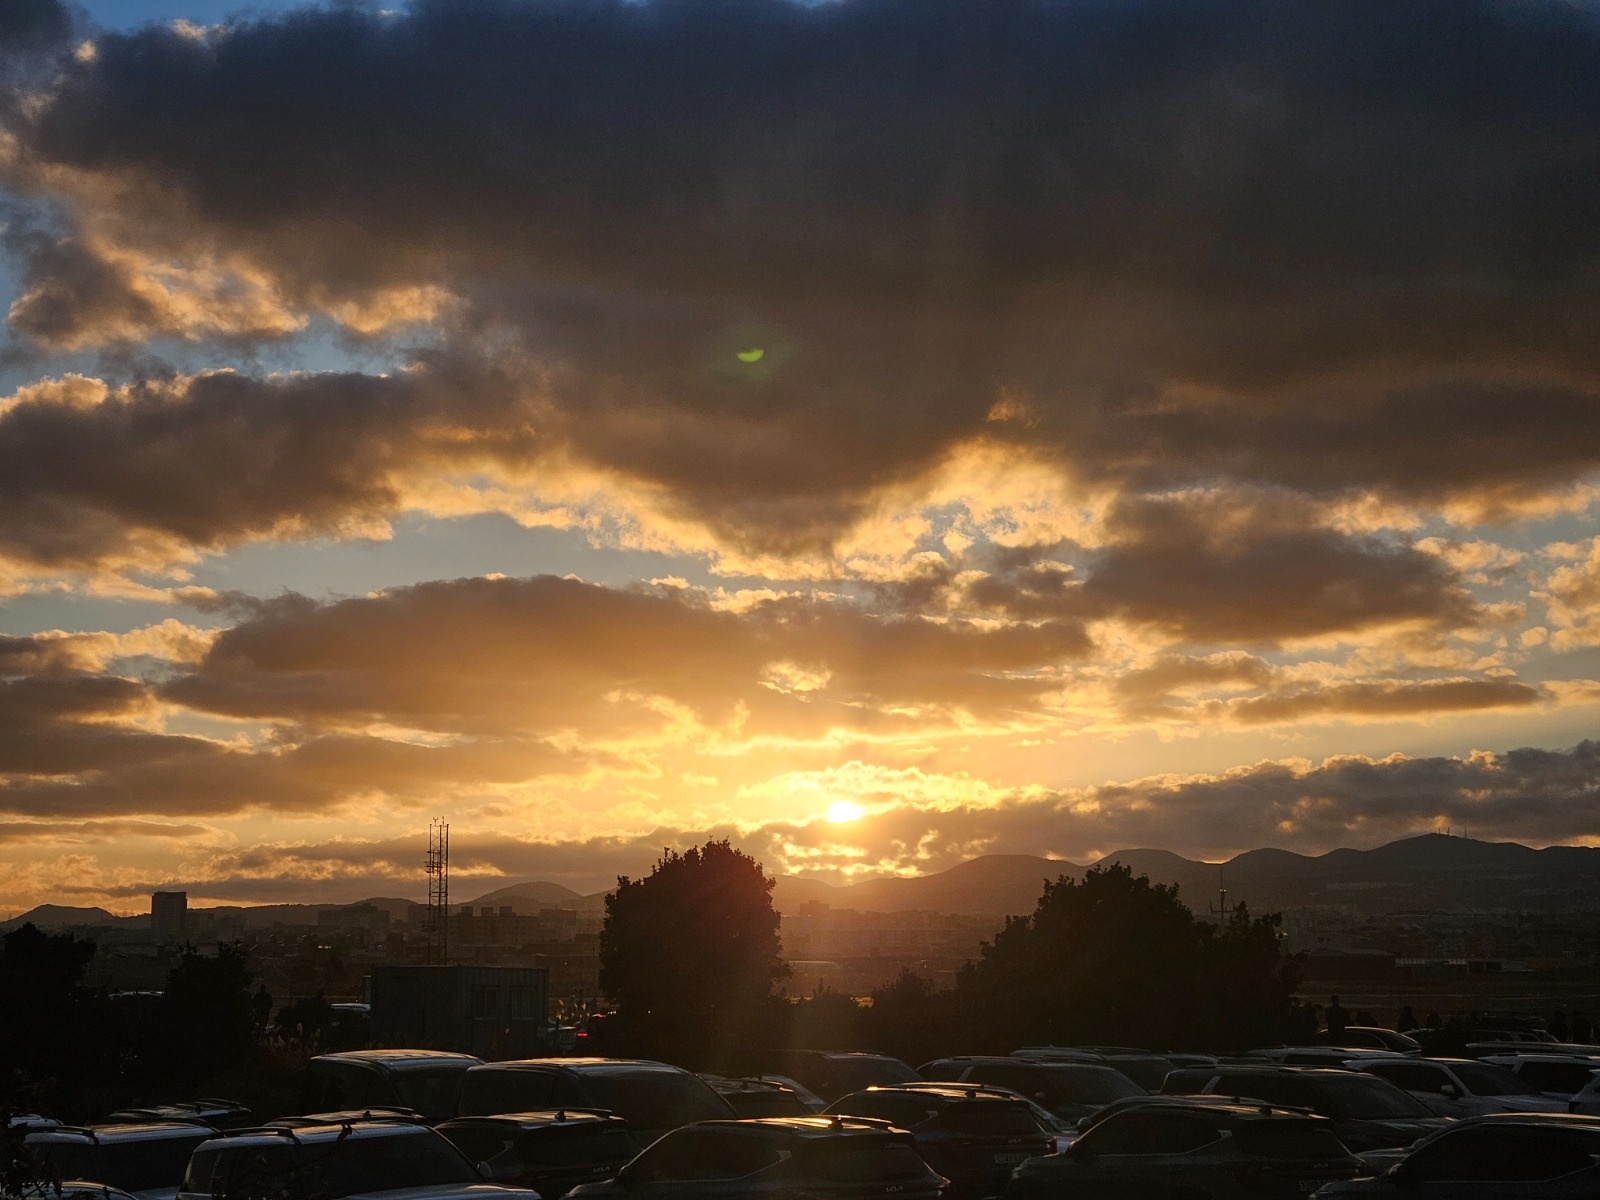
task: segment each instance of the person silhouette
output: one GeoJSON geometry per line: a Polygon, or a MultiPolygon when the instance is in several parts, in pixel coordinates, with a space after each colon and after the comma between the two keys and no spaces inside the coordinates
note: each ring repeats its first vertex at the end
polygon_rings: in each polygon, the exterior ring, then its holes
{"type": "Polygon", "coordinates": [[[1341,1005],[1339,995],[1333,994],[1329,1005],[1324,1009],[1324,1019],[1330,1043],[1337,1045],[1344,1036],[1350,1019],[1348,1011],[1341,1005]]]}
{"type": "Polygon", "coordinates": [[[1395,1030],[1400,1033],[1408,1033],[1418,1028],[1418,1022],[1410,1004],[1403,1006],[1395,1025],[1395,1030]]]}

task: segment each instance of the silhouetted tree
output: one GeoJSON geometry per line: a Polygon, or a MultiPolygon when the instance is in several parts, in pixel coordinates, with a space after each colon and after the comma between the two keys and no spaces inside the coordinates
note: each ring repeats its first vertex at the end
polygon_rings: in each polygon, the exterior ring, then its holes
{"type": "Polygon", "coordinates": [[[830,1050],[866,1048],[865,1031],[865,1011],[853,997],[820,985],[811,996],[794,1001],[790,1007],[790,1025],[786,1045],[796,1048],[830,1050]]]}
{"type": "Polygon", "coordinates": [[[162,1037],[170,1084],[180,1090],[195,1088],[242,1065],[255,1047],[255,1025],[251,973],[245,948],[238,942],[219,944],[215,956],[204,955],[188,946],[170,974],[160,1005],[162,1037]]]}
{"type": "Polygon", "coordinates": [[[1180,900],[1176,886],[1157,885],[1120,864],[1088,871],[1080,882],[1066,877],[1047,883],[1032,915],[1012,919],[959,978],[958,1003],[982,1049],[1007,1049],[1024,1043],[1118,1043],[1159,1047],[1183,1045],[1233,1048],[1265,1036],[1287,1016],[1295,977],[1279,954],[1275,916],[1253,921],[1241,907],[1222,931],[1195,918],[1180,900]]]}
{"type": "Polygon", "coordinates": [[[951,1052],[963,1042],[965,1032],[955,1020],[957,995],[953,990],[936,990],[928,981],[907,968],[903,968],[895,981],[872,991],[872,1006],[864,1012],[863,1047],[892,1055],[914,1066],[951,1052]]]}
{"type": "Polygon", "coordinates": [[[608,896],[599,947],[601,991],[616,1004],[615,1048],[691,1066],[714,1066],[774,1037],[773,1022],[781,1009],[770,1001],[774,987],[789,973],[780,957],[779,918],[771,903],[772,880],[764,876],[761,865],[725,841],[712,841],[681,854],[667,849],[648,877],[637,880],[619,876],[617,889],[608,896]]]}
{"type": "Polygon", "coordinates": [[[106,1049],[102,1020],[97,1019],[105,1000],[97,992],[82,985],[85,969],[96,953],[95,943],[66,934],[45,934],[30,922],[0,938],[0,1106],[13,1111],[32,1109],[80,1117],[99,1097],[90,1095],[106,1073],[97,1057],[106,1049]]]}

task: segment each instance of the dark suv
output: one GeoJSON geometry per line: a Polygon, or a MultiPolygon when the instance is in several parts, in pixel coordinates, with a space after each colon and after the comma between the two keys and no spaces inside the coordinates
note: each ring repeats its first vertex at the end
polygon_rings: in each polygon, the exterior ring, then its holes
{"type": "Polygon", "coordinates": [[[1342,1142],[1354,1152],[1408,1145],[1450,1123],[1448,1119],[1437,1117],[1407,1092],[1383,1080],[1358,1072],[1322,1068],[1217,1066],[1173,1070],[1161,1089],[1168,1095],[1211,1095],[1258,1100],[1277,1105],[1300,1107],[1329,1118],[1342,1142]]]}
{"type": "Polygon", "coordinates": [[[859,1051],[826,1051],[803,1049],[769,1050],[760,1055],[765,1071],[791,1077],[822,1099],[830,1102],[846,1094],[871,1086],[888,1086],[918,1081],[923,1077],[901,1060],[884,1054],[859,1051]]]}
{"type": "Polygon", "coordinates": [[[472,1055],[430,1050],[380,1049],[334,1053],[312,1057],[309,1066],[316,1092],[302,1108],[322,1110],[345,1110],[396,1106],[414,1110],[430,1122],[437,1122],[456,1115],[457,1098],[464,1072],[482,1062],[472,1055]]]}
{"type": "Polygon", "coordinates": [[[280,1200],[332,1200],[355,1195],[374,1198],[396,1192],[406,1200],[532,1200],[532,1193],[482,1184],[475,1168],[455,1147],[427,1126],[409,1121],[376,1119],[321,1125],[282,1125],[230,1131],[210,1138],[193,1151],[178,1200],[223,1200],[271,1197],[280,1200]]]}
{"type": "Polygon", "coordinates": [[[979,1198],[999,1195],[1016,1166],[1029,1157],[1051,1153],[1054,1139],[1041,1129],[1026,1100],[1008,1092],[971,1085],[926,1083],[900,1088],[872,1088],[840,1098],[825,1113],[880,1119],[911,1132],[925,1161],[951,1181],[950,1196],[979,1198]]]}
{"type": "Polygon", "coordinates": [[[1234,1200],[1301,1197],[1326,1183],[1355,1177],[1362,1167],[1340,1142],[1328,1120],[1300,1111],[1225,1101],[1180,1103],[1155,1098],[1147,1103],[1129,1103],[1091,1127],[1065,1153],[1030,1159],[1017,1168],[1004,1193],[1006,1200],[1072,1200],[1077,1197],[1183,1197],[1187,1200],[1234,1200]]]}
{"type": "Polygon", "coordinates": [[[458,1148],[489,1182],[531,1188],[547,1200],[555,1200],[577,1185],[609,1179],[641,1149],[623,1119],[603,1110],[571,1109],[486,1116],[461,1117],[438,1125],[435,1131],[458,1148]]]}
{"type": "Polygon", "coordinates": [[[465,1073],[458,1108],[461,1116],[493,1115],[570,1108],[607,1109],[625,1119],[642,1147],[670,1129],[701,1120],[733,1118],[736,1114],[703,1080],[681,1068],[649,1060],[589,1058],[555,1058],[505,1061],[477,1066],[465,1073]]]}
{"type": "Polygon", "coordinates": [[[583,1185],[570,1193],[571,1200],[760,1200],[776,1197],[804,1196],[811,1200],[860,1200],[892,1196],[896,1200],[939,1200],[947,1182],[923,1161],[910,1134],[891,1128],[880,1120],[816,1117],[703,1122],[667,1133],[620,1171],[612,1182],[583,1185]]]}
{"type": "Polygon", "coordinates": [[[61,1126],[26,1133],[25,1142],[27,1149],[59,1179],[91,1181],[132,1193],[144,1200],[167,1200],[176,1195],[192,1150],[217,1132],[212,1127],[195,1121],[153,1121],[133,1123],[112,1123],[83,1127],[61,1126]]]}

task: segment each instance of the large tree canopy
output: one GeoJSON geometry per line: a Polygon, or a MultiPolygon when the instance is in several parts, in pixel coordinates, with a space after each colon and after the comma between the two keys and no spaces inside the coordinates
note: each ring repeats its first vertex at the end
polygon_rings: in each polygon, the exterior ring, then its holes
{"type": "Polygon", "coordinates": [[[1112,1043],[1162,1047],[1178,1046],[1232,1048],[1275,1036],[1289,1013],[1297,965],[1280,954],[1276,915],[1252,919],[1241,904],[1221,927],[1195,918],[1179,898],[1177,887],[1154,884],[1120,865],[1090,870],[1080,882],[1066,877],[1047,883],[1034,914],[1012,919],[961,977],[958,1006],[969,1013],[984,1013],[983,1037],[1007,1048],[1024,1043],[1082,1044],[1112,1043]]]}
{"type": "Polygon", "coordinates": [[[688,1065],[709,1064],[748,1044],[760,1034],[774,986],[789,973],[780,956],[779,918],[771,903],[773,880],[765,876],[761,865],[723,839],[682,853],[666,850],[647,878],[619,877],[617,889],[606,898],[606,918],[600,936],[600,988],[616,1005],[626,1048],[688,1065]]]}

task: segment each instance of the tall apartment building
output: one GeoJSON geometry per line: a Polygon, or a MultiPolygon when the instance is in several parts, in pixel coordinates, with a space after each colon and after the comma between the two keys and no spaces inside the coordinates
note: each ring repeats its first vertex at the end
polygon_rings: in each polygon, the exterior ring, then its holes
{"type": "Polygon", "coordinates": [[[187,921],[187,895],[185,891],[162,892],[153,892],[151,899],[151,926],[152,940],[158,943],[176,942],[183,939],[187,921]]]}

